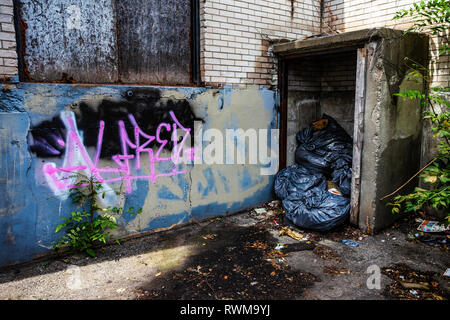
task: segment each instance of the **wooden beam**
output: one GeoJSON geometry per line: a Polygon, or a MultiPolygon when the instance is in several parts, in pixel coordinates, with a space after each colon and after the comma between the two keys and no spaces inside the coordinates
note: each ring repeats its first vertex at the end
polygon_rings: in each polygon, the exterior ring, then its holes
{"type": "Polygon", "coordinates": [[[287,156],[287,106],[288,84],[288,72],[287,61],[283,59],[279,59],[278,80],[278,88],[280,95],[280,104],[279,113],[280,123],[279,128],[280,132],[279,137],[279,170],[285,169],[287,162],[286,158],[287,156]]]}
{"type": "Polygon", "coordinates": [[[364,130],[364,120],[365,98],[366,77],[367,69],[367,48],[359,48],[357,51],[357,66],[356,77],[355,100],[354,129],[353,140],[353,154],[352,173],[351,196],[351,200],[350,223],[354,225],[358,225],[359,211],[360,187],[361,177],[361,164],[364,130]]]}

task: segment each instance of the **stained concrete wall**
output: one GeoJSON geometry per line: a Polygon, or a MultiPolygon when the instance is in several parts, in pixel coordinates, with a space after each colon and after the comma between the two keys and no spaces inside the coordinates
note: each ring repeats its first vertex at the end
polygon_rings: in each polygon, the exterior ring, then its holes
{"type": "MultiPolygon", "coordinates": [[[[415,89],[424,90],[423,84],[407,77],[409,70],[403,58],[407,57],[419,63],[425,64],[428,58],[428,37],[415,34],[402,36],[401,32],[385,29],[383,39],[368,44],[368,61],[366,77],[366,89],[364,123],[364,135],[361,170],[361,185],[359,226],[363,230],[370,232],[376,232],[390,225],[399,216],[391,214],[391,208],[385,205],[392,199],[379,200],[384,196],[390,193],[400,186],[419,170],[422,126],[420,101],[404,100],[397,98],[392,94],[408,89],[415,89]]],[[[403,189],[400,193],[407,193],[415,186],[412,182],[408,187],[403,189]]]]}
{"type": "MultiPolygon", "coordinates": [[[[219,215],[234,213],[263,203],[272,199],[272,186],[278,163],[277,136],[271,142],[269,130],[278,128],[278,117],[275,111],[276,95],[274,91],[263,89],[234,89],[227,87],[220,89],[181,87],[98,86],[59,84],[20,83],[1,86],[0,95],[0,152],[1,156],[0,177],[0,266],[27,261],[48,252],[60,234],[54,234],[55,227],[76,208],[67,197],[71,180],[63,180],[66,173],[82,172],[86,174],[99,173],[107,196],[102,201],[103,205],[118,205],[126,208],[144,208],[139,216],[121,215],[118,235],[130,235],[219,215]],[[268,130],[264,136],[259,136],[259,146],[267,147],[266,157],[274,156],[271,163],[275,168],[271,174],[263,173],[271,164],[249,163],[249,153],[254,151],[249,144],[245,144],[246,162],[230,164],[205,163],[207,159],[173,165],[173,161],[149,160],[160,149],[159,159],[171,158],[171,150],[158,143],[145,145],[149,135],[154,135],[161,122],[180,129],[190,127],[198,119],[202,125],[203,134],[197,130],[192,134],[204,138],[202,156],[215,153],[210,151],[213,144],[220,149],[220,141],[205,138],[206,129],[214,129],[226,137],[226,129],[243,129],[268,130]],[[141,149],[138,157],[135,137],[136,131],[139,135],[141,149]],[[179,123],[167,112],[172,110],[179,123]],[[128,151],[124,152],[123,145],[128,145],[128,151]]],[[[236,144],[245,143],[245,137],[238,137],[236,144]]],[[[165,133],[160,139],[170,139],[170,134],[165,133]]]]}

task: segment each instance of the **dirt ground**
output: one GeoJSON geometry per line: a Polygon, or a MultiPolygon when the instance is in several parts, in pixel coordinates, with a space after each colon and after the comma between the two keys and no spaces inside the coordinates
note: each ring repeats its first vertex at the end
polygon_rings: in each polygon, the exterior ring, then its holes
{"type": "Polygon", "coordinates": [[[358,229],[345,225],[326,233],[311,232],[284,225],[279,208],[267,206],[267,213],[257,213],[253,210],[230,216],[216,218],[150,234],[142,237],[129,240],[120,245],[110,245],[97,250],[97,258],[92,258],[78,254],[50,258],[18,266],[7,267],[0,270],[0,299],[94,299],[148,300],[154,299],[275,300],[283,299],[318,300],[352,299],[367,300],[402,299],[413,300],[441,300],[449,298],[450,282],[443,274],[450,265],[450,259],[446,242],[449,236],[441,235],[438,242],[432,241],[424,235],[412,237],[418,224],[411,218],[402,220],[384,232],[374,236],[363,235],[358,229]],[[344,245],[341,240],[354,240],[359,246],[344,245]]]}

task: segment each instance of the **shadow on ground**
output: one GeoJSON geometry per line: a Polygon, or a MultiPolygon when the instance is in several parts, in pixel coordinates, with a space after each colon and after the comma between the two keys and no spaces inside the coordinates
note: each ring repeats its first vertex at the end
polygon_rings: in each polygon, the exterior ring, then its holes
{"type": "MultiPolygon", "coordinates": [[[[181,270],[169,272],[142,286],[139,295],[140,299],[255,299],[263,300],[284,298],[289,299],[295,299],[317,279],[314,275],[296,270],[295,271],[285,264],[280,264],[273,261],[283,261],[283,253],[274,249],[277,241],[265,228],[256,226],[244,227],[230,225],[223,228],[212,227],[202,231],[200,238],[202,243],[207,247],[189,258],[181,270]]],[[[304,246],[308,249],[312,249],[313,247],[304,246]]]]}
{"type": "Polygon", "coordinates": [[[120,245],[112,245],[97,249],[96,259],[79,254],[50,257],[22,265],[13,266],[0,270],[0,299],[179,299],[243,299],[256,300],[301,299],[311,300],[344,299],[430,299],[437,300],[449,298],[450,281],[443,274],[450,264],[447,245],[441,241],[432,246],[428,236],[422,236],[412,239],[409,234],[414,233],[418,224],[411,216],[374,236],[367,236],[357,229],[348,225],[343,225],[329,232],[321,233],[284,226],[282,215],[268,208],[267,214],[258,214],[252,210],[224,217],[217,217],[128,240],[120,245]],[[368,271],[378,269],[379,285],[375,288],[368,285],[371,275],[368,271]],[[340,240],[352,240],[359,244],[355,247],[346,245],[340,240]],[[291,235],[286,228],[295,232],[291,235]]]}

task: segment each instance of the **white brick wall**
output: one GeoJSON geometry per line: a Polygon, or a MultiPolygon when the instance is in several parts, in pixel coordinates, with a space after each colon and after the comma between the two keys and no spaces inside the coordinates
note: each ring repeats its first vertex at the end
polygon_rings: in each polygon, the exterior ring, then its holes
{"type": "MultiPolygon", "coordinates": [[[[276,80],[276,62],[271,53],[271,40],[286,39],[290,40],[301,39],[320,32],[320,0],[200,0],[201,34],[201,76],[206,85],[218,86],[226,84],[242,87],[253,85],[268,87],[276,80]]],[[[334,30],[344,32],[373,27],[388,27],[404,29],[410,26],[407,20],[392,20],[395,12],[402,8],[408,8],[415,1],[411,0],[325,0],[323,23],[323,32],[334,30]]],[[[17,74],[17,58],[13,19],[13,9],[12,0],[0,0],[0,79],[7,79],[17,74]]],[[[434,85],[450,86],[450,63],[449,56],[439,58],[434,68],[434,85]]],[[[437,39],[432,39],[431,52],[433,57],[437,56],[437,39]]]]}
{"type": "MultiPolygon", "coordinates": [[[[201,72],[203,81],[208,85],[218,86],[225,84],[230,84],[243,87],[250,85],[270,86],[272,79],[276,73],[275,68],[275,62],[270,52],[270,39],[301,39],[320,31],[320,0],[200,0],[201,32],[201,72]]],[[[15,43],[12,0],[0,0],[0,21],[1,25],[0,40],[2,46],[0,53],[0,77],[8,77],[17,74],[17,62],[15,50],[15,43]]]]}
{"type": "Polygon", "coordinates": [[[318,92],[318,93],[330,91],[336,92],[351,91],[355,91],[356,69],[356,53],[343,53],[341,54],[334,54],[333,57],[327,56],[321,59],[320,58],[308,60],[309,59],[303,59],[299,61],[291,62],[288,67],[288,75],[289,85],[288,90],[291,91],[318,92]]]}
{"type": "MultiPolygon", "coordinates": [[[[375,0],[371,1],[361,0],[326,0],[324,14],[324,31],[337,30],[343,32],[353,31],[373,27],[388,27],[396,29],[406,29],[413,24],[406,18],[398,20],[392,20],[398,10],[411,8],[412,4],[420,1],[416,0],[375,0]]],[[[432,64],[430,68],[433,72],[433,86],[450,87],[450,58],[448,55],[438,57],[438,41],[437,37],[430,38],[430,54],[432,58],[432,64]]]]}
{"type": "Polygon", "coordinates": [[[18,74],[17,63],[16,42],[13,19],[13,4],[12,0],[0,0],[0,81],[5,81],[18,74]]]}
{"type": "Polygon", "coordinates": [[[320,32],[320,0],[314,0],[213,0],[201,0],[201,68],[202,78],[205,84],[216,86],[227,84],[242,87],[249,85],[256,85],[266,87],[270,86],[274,73],[274,60],[270,51],[271,39],[302,39],[310,35],[320,32]]]}

